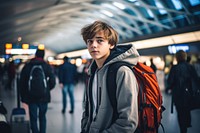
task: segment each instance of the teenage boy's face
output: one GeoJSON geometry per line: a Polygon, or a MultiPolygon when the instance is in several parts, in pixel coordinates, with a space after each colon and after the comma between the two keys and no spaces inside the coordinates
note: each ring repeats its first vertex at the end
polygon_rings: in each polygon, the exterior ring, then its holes
{"type": "Polygon", "coordinates": [[[94,36],[95,37],[91,39],[87,39],[87,47],[90,54],[95,61],[105,61],[110,54],[110,48],[111,50],[114,46],[110,44],[109,45],[107,38],[106,40],[103,32],[99,32],[94,36]]]}

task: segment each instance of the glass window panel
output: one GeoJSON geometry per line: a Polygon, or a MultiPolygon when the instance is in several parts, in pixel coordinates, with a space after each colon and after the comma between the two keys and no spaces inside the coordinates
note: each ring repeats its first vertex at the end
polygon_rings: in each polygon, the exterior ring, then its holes
{"type": "Polygon", "coordinates": [[[189,0],[190,4],[193,6],[199,5],[200,4],[200,0],[189,0]]]}
{"type": "Polygon", "coordinates": [[[147,11],[149,15],[149,17],[153,18],[154,16],[151,10],[149,9],[147,9],[147,11]]]}
{"type": "MultiPolygon", "coordinates": [[[[162,4],[160,2],[156,1],[155,2],[156,6],[159,8],[164,8],[162,4]]],[[[166,14],[167,13],[166,10],[162,9],[159,9],[160,14],[166,14]]]]}
{"type": "Polygon", "coordinates": [[[172,0],[172,2],[177,10],[179,10],[183,8],[180,2],[180,0],[172,0]]]}
{"type": "Polygon", "coordinates": [[[134,4],[139,6],[141,4],[136,0],[127,0],[130,2],[134,3],[134,4]]]}

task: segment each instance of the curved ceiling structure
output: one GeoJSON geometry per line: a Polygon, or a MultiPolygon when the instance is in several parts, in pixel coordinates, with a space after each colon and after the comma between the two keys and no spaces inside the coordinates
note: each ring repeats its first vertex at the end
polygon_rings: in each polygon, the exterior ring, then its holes
{"type": "Polygon", "coordinates": [[[7,43],[27,43],[35,45],[40,44],[44,44],[46,48],[51,50],[58,54],[60,53],[77,50],[85,48],[85,45],[80,35],[80,31],[83,26],[96,20],[101,20],[106,22],[113,26],[119,32],[119,42],[122,43],[132,41],[145,36],[167,32],[180,29],[185,29],[184,33],[191,30],[199,30],[200,14],[200,2],[197,0],[10,0],[6,0],[0,3],[0,40],[1,46],[7,43]],[[18,41],[18,37],[22,37],[22,40],[18,41]],[[194,29],[185,27],[195,27],[194,29]]]}

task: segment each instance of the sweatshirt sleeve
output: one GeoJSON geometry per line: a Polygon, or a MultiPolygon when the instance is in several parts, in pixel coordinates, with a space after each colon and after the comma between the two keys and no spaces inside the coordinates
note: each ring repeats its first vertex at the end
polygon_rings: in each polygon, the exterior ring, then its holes
{"type": "Polygon", "coordinates": [[[101,133],[116,133],[129,132],[133,132],[136,130],[138,123],[138,86],[136,78],[131,69],[126,66],[121,66],[123,67],[120,67],[117,73],[116,84],[117,82],[117,89],[116,93],[117,101],[117,108],[119,116],[117,120],[113,123],[109,129],[107,129],[101,133]]]}

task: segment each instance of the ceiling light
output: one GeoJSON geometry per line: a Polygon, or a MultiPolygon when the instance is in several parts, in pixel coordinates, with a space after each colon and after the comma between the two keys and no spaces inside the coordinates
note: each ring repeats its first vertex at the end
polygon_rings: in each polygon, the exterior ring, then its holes
{"type": "Polygon", "coordinates": [[[123,10],[125,9],[125,5],[122,4],[117,2],[115,2],[112,4],[119,8],[123,10]]]}
{"type": "Polygon", "coordinates": [[[110,17],[113,17],[113,14],[110,12],[105,10],[101,10],[102,13],[110,17]]]}
{"type": "Polygon", "coordinates": [[[131,2],[136,2],[136,0],[127,0],[131,2]]]}
{"type": "Polygon", "coordinates": [[[22,39],[22,37],[18,37],[18,41],[21,41],[22,39]]]}

